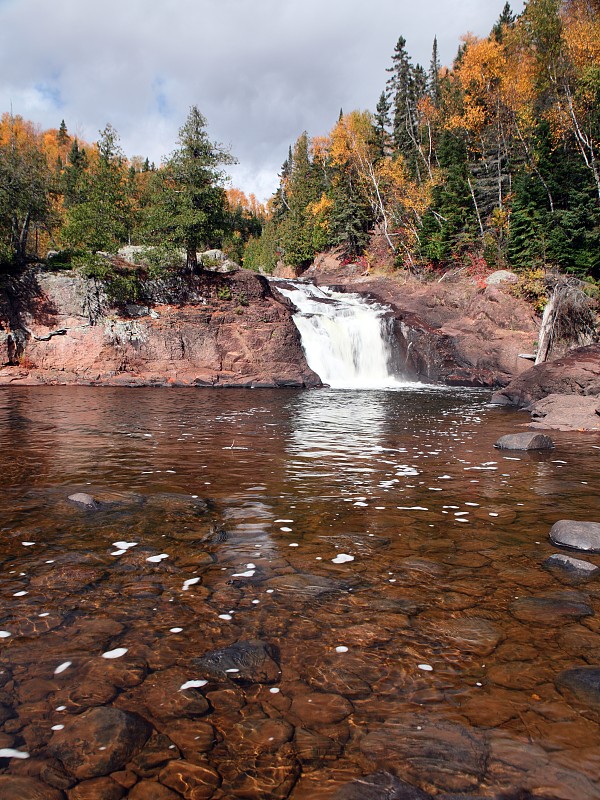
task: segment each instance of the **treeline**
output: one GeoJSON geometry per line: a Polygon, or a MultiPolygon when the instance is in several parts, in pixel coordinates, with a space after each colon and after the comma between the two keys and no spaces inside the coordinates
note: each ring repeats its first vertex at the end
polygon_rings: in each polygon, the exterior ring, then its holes
{"type": "Polygon", "coordinates": [[[507,3],[487,39],[465,36],[451,69],[440,66],[435,39],[429,68],[413,65],[403,37],[398,40],[388,71],[389,75],[374,112],[356,111],[341,115],[328,136],[310,138],[304,132],[291,149],[281,171],[279,188],[270,202],[272,215],[260,239],[251,240],[246,249],[246,265],[271,271],[279,261],[298,267],[308,264],[318,251],[336,246],[348,260],[363,257],[366,263],[386,256],[398,266],[418,270],[477,263],[491,267],[534,268],[555,267],[582,277],[600,278],[600,11],[599,0],[529,0],[518,18],[507,3]]]}
{"type": "Polygon", "coordinates": [[[184,261],[191,270],[197,267],[197,251],[219,247],[224,249],[232,259],[241,260],[245,243],[252,237],[260,236],[265,210],[252,194],[248,199],[240,190],[223,188],[225,166],[236,162],[227,150],[209,139],[206,118],[193,106],[180,130],[176,150],[158,167],[141,157],[126,158],[120,146],[117,132],[109,125],[101,132],[97,143],[90,145],[71,135],[64,121],[59,128],[41,131],[32,123],[6,113],[0,119],[0,266],[7,269],[44,257],[48,250],[56,250],[61,260],[91,256],[99,251],[114,253],[125,243],[159,248],[164,260],[184,261]]]}

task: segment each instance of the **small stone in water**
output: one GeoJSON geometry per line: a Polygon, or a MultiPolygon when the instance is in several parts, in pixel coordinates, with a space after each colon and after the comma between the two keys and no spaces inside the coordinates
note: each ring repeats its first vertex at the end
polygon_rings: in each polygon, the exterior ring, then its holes
{"type": "Polygon", "coordinates": [[[51,730],[56,731],[64,729],[65,726],[62,724],[58,724],[51,727],[51,730]]]}
{"type": "Polygon", "coordinates": [[[335,649],[337,653],[343,653],[348,652],[349,648],[346,646],[337,646],[335,649]]]}
{"type": "Polygon", "coordinates": [[[276,687],[272,687],[269,689],[270,693],[271,693],[275,694],[280,692],[280,689],[276,687]]]}
{"type": "Polygon", "coordinates": [[[183,631],[183,628],[177,627],[175,627],[168,630],[173,633],[179,633],[183,631]]]}
{"type": "Polygon", "coordinates": [[[228,621],[232,619],[232,616],[229,614],[222,614],[217,616],[219,617],[217,618],[228,621]]]}
{"type": "Polygon", "coordinates": [[[427,671],[433,671],[433,667],[431,665],[425,664],[419,664],[418,667],[420,670],[427,671]]]}
{"type": "Polygon", "coordinates": [[[128,652],[128,648],[124,648],[120,647],[122,648],[117,648],[106,652],[102,654],[102,657],[106,659],[113,659],[120,658],[128,652]]]}
{"type": "Polygon", "coordinates": [[[57,675],[63,672],[67,669],[72,665],[72,661],[66,661],[61,664],[54,670],[54,674],[57,675]]]}
{"type": "Polygon", "coordinates": [[[353,561],[355,557],[347,554],[341,553],[334,558],[330,560],[334,563],[339,564],[353,561]]]}
{"type": "Polygon", "coordinates": [[[7,638],[8,638],[12,635],[10,632],[3,630],[1,630],[0,633],[0,639],[7,638]]]}

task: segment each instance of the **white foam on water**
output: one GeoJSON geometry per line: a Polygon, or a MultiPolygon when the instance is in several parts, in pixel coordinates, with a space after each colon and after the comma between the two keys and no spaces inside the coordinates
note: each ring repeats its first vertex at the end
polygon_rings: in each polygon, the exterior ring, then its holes
{"type": "Polygon", "coordinates": [[[218,618],[223,620],[228,621],[232,620],[232,615],[228,614],[222,614],[218,615],[218,618]]]}
{"type": "Polygon", "coordinates": [[[120,550],[116,550],[110,553],[110,555],[115,556],[119,556],[124,554],[128,551],[125,549],[118,549],[120,550]]]}
{"type": "Polygon", "coordinates": [[[333,563],[340,564],[350,562],[355,560],[354,556],[348,555],[349,554],[339,553],[335,558],[331,559],[333,563]]]}
{"type": "Polygon", "coordinates": [[[239,669],[235,668],[231,668],[224,671],[227,673],[239,673],[239,669]]]}
{"type": "Polygon", "coordinates": [[[209,682],[206,680],[189,680],[181,685],[179,691],[183,691],[190,688],[200,688],[206,685],[209,682]]]}
{"type": "Polygon", "coordinates": [[[176,627],[169,629],[170,632],[175,633],[181,633],[183,630],[183,628],[179,627],[176,627]]]}
{"type": "Polygon", "coordinates": [[[348,652],[349,648],[346,646],[339,645],[341,646],[336,646],[335,651],[338,653],[344,653],[348,652]]]}
{"type": "Polygon", "coordinates": [[[7,758],[27,759],[31,756],[27,751],[20,751],[10,748],[0,748],[0,758],[7,758]]]}
{"type": "Polygon", "coordinates": [[[30,547],[35,545],[37,543],[28,541],[24,541],[20,543],[26,547],[30,547]]]}
{"type": "Polygon", "coordinates": [[[51,726],[51,730],[56,731],[63,730],[65,726],[63,725],[65,724],[57,724],[53,726],[51,726]]]}
{"type": "Polygon", "coordinates": [[[271,687],[269,690],[270,693],[275,694],[276,694],[280,692],[280,689],[276,687],[271,687]]]}
{"type": "Polygon", "coordinates": [[[147,562],[156,563],[158,563],[163,560],[169,557],[169,555],[164,553],[163,554],[151,556],[146,559],[147,562]]]}
{"type": "Polygon", "coordinates": [[[72,661],[66,661],[61,664],[54,670],[54,674],[56,675],[60,674],[66,670],[72,665],[72,661]]]}
{"type": "Polygon", "coordinates": [[[8,638],[12,635],[9,631],[1,630],[0,631],[0,639],[7,638],[8,638]]]}
{"type": "Polygon", "coordinates": [[[113,542],[113,546],[119,549],[126,550],[127,550],[134,547],[138,545],[138,542],[137,542],[116,541],[118,542],[113,542]]]}
{"type": "Polygon", "coordinates": [[[55,708],[57,709],[54,710],[61,712],[66,710],[66,706],[62,705],[55,708]]]}
{"type": "Polygon", "coordinates": [[[19,597],[27,595],[28,593],[27,591],[21,590],[23,591],[19,591],[13,594],[14,597],[19,597]]]}
{"type": "Polygon", "coordinates": [[[182,588],[183,592],[188,590],[190,586],[194,585],[200,582],[200,578],[199,577],[195,577],[195,578],[188,579],[184,581],[182,588]]]}
{"type": "Polygon", "coordinates": [[[280,528],[280,530],[283,532],[292,532],[292,528],[286,527],[285,526],[280,528]]]}
{"type": "Polygon", "coordinates": [[[290,542],[289,547],[297,547],[300,545],[297,543],[291,543],[290,542]]]}
{"type": "Polygon", "coordinates": [[[128,652],[128,648],[121,647],[102,653],[102,658],[109,659],[116,659],[121,657],[128,652]]]}
{"type": "Polygon", "coordinates": [[[433,667],[431,665],[425,664],[419,664],[417,668],[423,671],[433,671],[433,667]]]}
{"type": "Polygon", "coordinates": [[[254,574],[257,571],[253,569],[249,569],[245,571],[247,572],[234,572],[232,576],[230,577],[235,578],[251,578],[254,574]]]}

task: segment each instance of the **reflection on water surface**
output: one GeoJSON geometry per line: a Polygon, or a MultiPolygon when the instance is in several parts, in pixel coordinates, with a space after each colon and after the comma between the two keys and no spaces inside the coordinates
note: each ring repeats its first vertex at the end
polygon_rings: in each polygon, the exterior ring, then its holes
{"type": "Polygon", "coordinates": [[[311,392],[88,389],[71,387],[3,390],[0,394],[1,555],[0,668],[0,789],[24,777],[42,782],[48,797],[158,797],[157,780],[176,797],[329,799],[357,777],[382,769],[439,796],[459,791],[488,797],[519,788],[556,798],[600,798],[598,710],[558,690],[555,676],[569,667],[600,664],[599,581],[576,585],[541,565],[553,551],[546,533],[560,517],[599,521],[597,462],[600,442],[591,435],[559,434],[557,449],[546,456],[494,451],[494,440],[527,421],[524,415],[486,407],[487,394],[470,391],[311,392]],[[103,503],[97,511],[86,510],[66,500],[74,492],[86,492],[103,503]]]}

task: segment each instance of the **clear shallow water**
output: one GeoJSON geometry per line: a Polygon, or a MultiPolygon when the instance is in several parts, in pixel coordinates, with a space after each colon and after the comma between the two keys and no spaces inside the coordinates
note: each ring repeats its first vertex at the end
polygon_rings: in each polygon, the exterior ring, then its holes
{"type": "Polygon", "coordinates": [[[597,436],[557,433],[557,450],[545,456],[498,452],[492,443],[528,420],[526,415],[486,407],[488,393],[432,390],[387,392],[230,390],[225,391],[58,388],[4,390],[0,395],[1,557],[0,614],[0,687],[0,746],[30,753],[30,759],[0,759],[5,775],[32,774],[62,789],[53,727],[69,724],[90,707],[109,706],[137,712],[168,740],[163,758],[131,773],[130,782],[161,780],[174,789],[171,771],[190,764],[208,769],[213,784],[197,797],[330,798],[348,781],[382,768],[433,792],[465,791],[486,796],[522,787],[553,798],[600,798],[600,731],[596,711],[560,694],[553,681],[561,669],[600,662],[599,581],[575,586],[540,565],[555,550],[546,538],[551,524],[562,517],[600,521],[597,436]],[[267,683],[209,674],[193,659],[249,639],[266,643],[281,670],[267,683]],[[580,615],[571,596],[550,607],[520,605],[519,600],[577,590],[595,615],[580,615]],[[85,491],[107,504],[92,514],[67,502],[68,494],[85,491]],[[208,683],[181,693],[178,687],[198,678],[208,683]]]}

